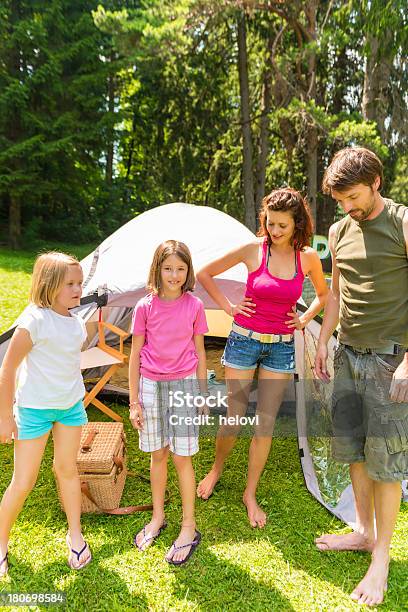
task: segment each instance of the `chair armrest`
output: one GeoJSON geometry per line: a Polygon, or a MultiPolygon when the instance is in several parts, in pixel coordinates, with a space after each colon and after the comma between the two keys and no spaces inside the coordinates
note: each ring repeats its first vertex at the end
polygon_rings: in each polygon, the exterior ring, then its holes
{"type": "Polygon", "coordinates": [[[101,323],[102,327],[103,327],[118,335],[119,337],[124,338],[128,336],[130,332],[127,332],[114,325],[107,323],[102,321],[101,323]]]}

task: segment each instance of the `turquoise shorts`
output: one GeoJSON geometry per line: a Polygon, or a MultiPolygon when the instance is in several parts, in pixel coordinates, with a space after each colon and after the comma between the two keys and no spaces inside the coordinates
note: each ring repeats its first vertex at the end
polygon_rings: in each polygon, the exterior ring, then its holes
{"type": "Polygon", "coordinates": [[[88,422],[86,411],[82,400],[80,400],[69,409],[49,409],[27,408],[16,406],[14,410],[14,416],[18,431],[18,440],[28,440],[38,438],[49,432],[55,423],[57,422],[67,426],[82,426],[88,422]]]}

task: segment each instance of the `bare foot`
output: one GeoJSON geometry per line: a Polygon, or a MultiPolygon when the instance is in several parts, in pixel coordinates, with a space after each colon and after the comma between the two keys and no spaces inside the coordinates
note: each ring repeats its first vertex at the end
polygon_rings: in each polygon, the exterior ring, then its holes
{"type": "Polygon", "coordinates": [[[384,598],[384,594],[387,589],[387,583],[389,563],[389,557],[386,555],[376,557],[373,555],[372,561],[368,570],[364,577],[351,594],[351,598],[361,604],[372,606],[378,605],[382,603],[384,598]]]}
{"type": "Polygon", "coordinates": [[[220,477],[221,473],[213,467],[210,471],[198,485],[197,490],[197,496],[205,500],[209,499],[213,492],[213,490],[218,481],[220,477]]]}
{"type": "Polygon", "coordinates": [[[370,539],[356,531],[345,534],[324,534],[315,540],[315,544],[320,551],[361,551],[372,552],[374,547],[375,541],[370,539]]]}
{"type": "Polygon", "coordinates": [[[153,519],[144,526],[140,532],[136,535],[134,539],[134,543],[139,550],[144,551],[153,543],[155,539],[160,533],[162,529],[166,525],[165,516],[151,518],[153,519]]]}
{"type": "Polygon", "coordinates": [[[191,546],[186,546],[194,541],[196,532],[195,524],[186,526],[182,526],[180,533],[178,537],[173,543],[165,558],[168,561],[179,562],[184,560],[187,556],[191,550],[191,546]],[[177,550],[178,547],[184,547],[180,549],[181,550],[177,550]]]}
{"type": "Polygon", "coordinates": [[[244,491],[243,502],[247,509],[248,518],[250,523],[252,527],[258,527],[262,528],[266,525],[267,516],[265,512],[261,509],[256,500],[255,496],[251,495],[244,491]]]}

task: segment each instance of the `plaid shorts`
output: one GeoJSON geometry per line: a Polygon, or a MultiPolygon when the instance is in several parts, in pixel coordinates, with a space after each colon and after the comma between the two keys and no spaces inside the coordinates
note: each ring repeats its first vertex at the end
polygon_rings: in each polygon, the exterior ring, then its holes
{"type": "Polygon", "coordinates": [[[169,446],[171,453],[182,456],[191,456],[198,452],[199,448],[198,442],[199,426],[193,423],[193,419],[198,416],[198,411],[194,404],[193,398],[199,394],[198,382],[195,374],[182,379],[170,381],[153,381],[144,376],[140,376],[139,397],[142,406],[144,423],[143,429],[139,431],[139,449],[145,452],[152,452],[169,446]]]}

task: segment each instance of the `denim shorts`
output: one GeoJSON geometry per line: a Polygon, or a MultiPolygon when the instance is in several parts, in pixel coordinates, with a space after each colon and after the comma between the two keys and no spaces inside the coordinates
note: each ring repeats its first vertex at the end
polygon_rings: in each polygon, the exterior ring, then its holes
{"type": "Polygon", "coordinates": [[[243,370],[254,370],[258,366],[266,370],[279,373],[295,373],[295,357],[294,340],[286,342],[264,343],[258,340],[244,336],[232,330],[228,337],[224,352],[220,362],[225,366],[243,370]]]}
{"type": "Polygon", "coordinates": [[[86,411],[82,400],[79,401],[68,409],[56,409],[26,408],[15,405],[14,412],[14,416],[18,431],[18,440],[28,440],[38,438],[49,432],[55,423],[57,422],[67,426],[82,426],[88,422],[86,411]]]}

